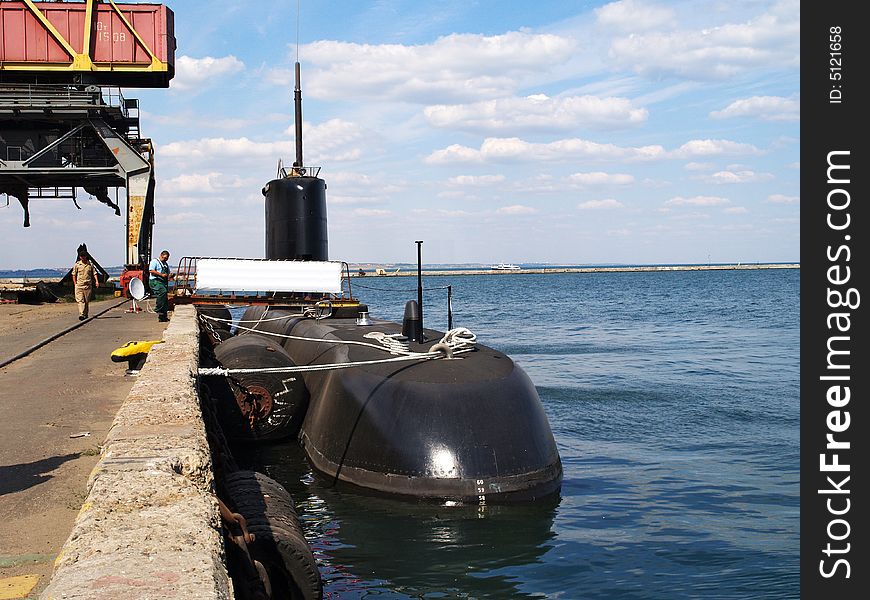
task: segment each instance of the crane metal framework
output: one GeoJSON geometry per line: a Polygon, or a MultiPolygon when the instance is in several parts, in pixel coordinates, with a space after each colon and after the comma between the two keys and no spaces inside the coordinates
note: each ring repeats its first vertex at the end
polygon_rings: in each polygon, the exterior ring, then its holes
{"type": "Polygon", "coordinates": [[[166,87],[174,73],[175,42],[172,10],[160,4],[122,4],[109,0],[84,0],[80,2],[34,2],[30,0],[0,0],[0,139],[0,193],[17,198],[24,210],[24,226],[28,228],[31,198],[66,198],[75,202],[79,187],[122,215],[117,196],[117,187],[126,188],[126,241],[125,264],[130,268],[147,264],[151,254],[155,186],[154,149],[150,139],[140,136],[138,99],[125,98],[117,84],[144,87],[166,87]],[[108,194],[111,187],[116,189],[115,200],[108,194]]]}
{"type": "Polygon", "coordinates": [[[140,264],[150,259],[154,206],[154,177],[153,148],[149,139],[138,137],[138,116],[130,109],[138,109],[136,101],[122,98],[119,90],[108,94],[109,89],[93,86],[84,90],[63,86],[0,86],[0,192],[17,198],[24,209],[24,226],[29,227],[29,204],[31,198],[67,198],[76,202],[76,188],[81,188],[121,214],[121,207],[109,196],[109,188],[125,187],[127,192],[126,213],[126,264],[140,264]]]}

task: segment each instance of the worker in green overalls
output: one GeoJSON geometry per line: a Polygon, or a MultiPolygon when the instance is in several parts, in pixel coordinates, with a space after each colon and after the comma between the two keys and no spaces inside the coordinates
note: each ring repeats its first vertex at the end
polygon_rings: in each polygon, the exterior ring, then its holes
{"type": "Polygon", "coordinates": [[[149,285],[153,294],[156,299],[155,311],[158,315],[158,320],[162,322],[168,321],[168,281],[176,276],[171,273],[167,262],[169,258],[170,254],[168,250],[163,250],[157,258],[152,259],[149,265],[149,285]]]}

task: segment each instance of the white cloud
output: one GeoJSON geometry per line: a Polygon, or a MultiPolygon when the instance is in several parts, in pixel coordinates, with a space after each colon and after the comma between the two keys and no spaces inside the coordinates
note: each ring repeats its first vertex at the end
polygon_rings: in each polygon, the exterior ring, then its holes
{"type": "Polygon", "coordinates": [[[330,172],[328,176],[328,191],[327,196],[329,205],[354,205],[383,203],[395,193],[403,189],[403,184],[393,179],[382,179],[379,172],[376,177],[366,173],[350,172],[330,172]]]}
{"type": "Polygon", "coordinates": [[[710,112],[710,117],[716,119],[722,119],[740,117],[747,117],[773,121],[797,121],[800,117],[800,103],[798,99],[794,99],[775,96],[755,96],[735,101],[722,110],[710,112]]]}
{"type": "Polygon", "coordinates": [[[479,216],[467,211],[461,210],[433,209],[424,209],[413,209],[412,211],[415,215],[424,216],[430,218],[434,218],[438,217],[445,218],[464,218],[474,216],[479,216]]]}
{"type": "Polygon", "coordinates": [[[160,155],[164,157],[181,158],[255,158],[270,157],[284,155],[291,156],[295,155],[295,144],[291,141],[256,142],[246,137],[236,138],[228,138],[218,137],[167,143],[160,147],[160,155]]]}
{"type": "Polygon", "coordinates": [[[497,209],[497,214],[506,215],[527,215],[534,214],[538,212],[536,208],[520,205],[510,205],[512,206],[507,206],[497,209]]]}
{"type": "Polygon", "coordinates": [[[744,214],[749,212],[745,207],[739,206],[737,207],[731,207],[725,208],[723,212],[730,214],[744,214]]]}
{"type": "Polygon", "coordinates": [[[456,144],[432,152],[424,161],[429,164],[501,162],[522,160],[565,161],[578,159],[601,160],[641,161],[672,158],[685,159],[718,155],[756,155],[762,152],[753,145],[725,140],[690,140],[676,150],[669,152],[659,145],[636,147],[623,147],[612,144],[603,144],[577,138],[565,139],[547,143],[528,142],[519,138],[486,138],[479,150],[456,144]]]}
{"type": "Polygon", "coordinates": [[[586,173],[575,173],[568,176],[567,180],[572,183],[583,185],[605,185],[609,184],[616,185],[626,185],[634,182],[634,176],[627,174],[610,174],[603,172],[588,172],[586,173]]]}
{"type": "Polygon", "coordinates": [[[441,105],[429,106],[424,109],[424,114],[428,122],[435,127],[487,133],[492,134],[526,131],[561,131],[583,127],[598,129],[622,128],[640,124],[648,119],[648,111],[644,108],[635,108],[629,99],[613,97],[601,97],[588,95],[551,98],[541,93],[521,98],[502,98],[461,105],[441,105]]]}
{"type": "Polygon", "coordinates": [[[622,203],[614,199],[603,199],[601,200],[591,200],[578,204],[577,208],[581,210],[588,210],[609,209],[620,208],[624,206],[622,203]]]}
{"type": "Polygon", "coordinates": [[[244,63],[232,55],[216,58],[208,56],[201,58],[194,58],[184,55],[175,58],[175,74],[169,87],[176,90],[193,90],[215,84],[220,79],[228,75],[233,75],[245,69],[244,63]]]}
{"type": "Polygon", "coordinates": [[[714,167],[713,163],[689,162],[684,167],[686,170],[693,171],[712,170],[714,167]]]}
{"type": "Polygon", "coordinates": [[[266,123],[286,123],[293,120],[293,115],[274,112],[269,114],[259,115],[255,118],[241,118],[232,116],[223,118],[212,115],[204,115],[200,113],[182,112],[175,114],[161,114],[140,110],[140,114],[143,122],[155,123],[170,127],[189,127],[228,130],[237,130],[252,127],[266,123]]]}
{"type": "MultiPolygon", "coordinates": [[[[522,31],[490,36],[475,34],[453,34],[444,36],[429,44],[413,45],[385,44],[364,44],[334,41],[318,41],[304,46],[302,50],[307,63],[313,64],[306,81],[306,92],[310,97],[325,98],[346,97],[409,101],[430,104],[434,102],[459,102],[512,95],[521,85],[523,81],[572,58],[578,45],[576,40],[551,34],[535,34],[522,31]]],[[[277,73],[275,78],[286,84],[285,73],[277,73]]]]}
{"type": "Polygon", "coordinates": [[[472,187],[481,186],[487,186],[505,181],[505,176],[500,174],[496,175],[483,175],[479,176],[465,175],[461,175],[449,178],[448,183],[452,185],[472,187]]]}
{"type": "Polygon", "coordinates": [[[161,191],[170,194],[206,194],[234,189],[257,187],[257,182],[243,179],[236,175],[228,175],[217,172],[204,173],[183,174],[170,179],[162,180],[160,184],[161,191]]]}
{"type": "Polygon", "coordinates": [[[800,200],[800,196],[790,196],[779,194],[775,194],[768,196],[767,200],[772,203],[787,204],[799,204],[800,200]]]}
{"type": "Polygon", "coordinates": [[[205,222],[209,220],[208,216],[199,212],[180,212],[178,213],[172,213],[162,216],[160,220],[162,224],[171,225],[198,223],[205,222]]]}
{"type": "Polygon", "coordinates": [[[362,217],[382,217],[391,215],[393,211],[381,209],[357,208],[353,212],[354,215],[362,217]]]}
{"type": "Polygon", "coordinates": [[[771,11],[743,23],[732,23],[700,30],[686,30],[664,33],[635,34],[614,39],[610,48],[609,55],[615,66],[630,69],[649,78],[676,77],[697,80],[724,79],[753,69],[793,67],[799,64],[800,14],[798,0],[786,0],[773,7],[771,11]]]}
{"type": "MultiPolygon", "coordinates": [[[[367,132],[358,124],[337,118],[333,118],[322,123],[308,126],[304,125],[303,136],[306,154],[310,154],[316,162],[326,162],[356,160],[362,155],[362,148],[353,145],[362,143],[367,137],[367,132]]],[[[289,126],[285,133],[295,139],[295,126],[289,126]]],[[[371,141],[377,137],[373,134],[367,138],[371,141]]],[[[306,163],[310,162],[306,159],[306,163]]]]}
{"type": "Polygon", "coordinates": [[[756,155],[762,153],[759,149],[751,144],[734,142],[729,140],[717,140],[705,139],[703,140],[692,140],[684,144],[672,153],[675,158],[681,158],[704,157],[718,155],[756,155]]]}
{"type": "Polygon", "coordinates": [[[696,196],[687,198],[678,196],[665,201],[665,206],[714,206],[728,204],[729,200],[725,198],[713,196],[696,196]]]}
{"type": "Polygon", "coordinates": [[[380,198],[368,196],[349,196],[333,193],[328,195],[328,205],[350,205],[375,204],[383,202],[383,198],[380,198]]]}
{"type": "Polygon", "coordinates": [[[741,171],[719,171],[712,174],[705,178],[709,182],[717,184],[724,184],[747,183],[763,181],[773,179],[773,175],[769,173],[759,173],[749,170],[741,171]]]}
{"type": "Polygon", "coordinates": [[[462,190],[443,190],[437,193],[437,198],[454,199],[475,199],[476,197],[472,195],[467,194],[464,189],[462,190]]]}
{"type": "MultiPolygon", "coordinates": [[[[239,165],[264,165],[264,161],[276,164],[279,158],[283,159],[285,165],[291,164],[296,153],[295,140],[291,139],[256,141],[246,137],[232,138],[222,137],[171,142],[160,147],[160,157],[168,157],[188,168],[194,165],[214,166],[215,161],[224,161],[224,166],[238,169],[239,165]]],[[[367,132],[356,124],[339,119],[332,119],[320,124],[305,126],[303,133],[305,144],[305,164],[312,165],[358,160],[362,153],[361,143],[365,140],[376,139],[376,135],[367,136],[367,132]]],[[[292,127],[285,134],[293,134],[292,127]]]]}
{"type": "Polygon", "coordinates": [[[484,159],[482,152],[468,147],[457,144],[453,144],[441,150],[436,150],[424,159],[426,163],[431,164],[470,163],[481,163],[484,159]]]}
{"type": "Polygon", "coordinates": [[[576,186],[566,185],[566,181],[556,181],[551,174],[544,173],[540,173],[535,175],[524,176],[511,183],[511,191],[514,193],[525,194],[530,193],[536,195],[544,193],[566,192],[577,188],[576,186]]]}
{"type": "Polygon", "coordinates": [[[671,25],[675,22],[674,12],[670,9],[635,0],[621,0],[603,6],[595,10],[599,25],[608,29],[617,29],[625,31],[642,31],[671,25]]]}
{"type": "Polygon", "coordinates": [[[548,161],[565,161],[579,158],[598,159],[645,160],[666,157],[666,152],[662,146],[647,146],[635,148],[620,147],[612,144],[602,144],[576,138],[546,143],[527,142],[519,138],[486,138],[479,149],[475,149],[455,144],[441,150],[434,151],[424,161],[430,164],[471,163],[479,163],[491,161],[543,160],[548,161]]]}

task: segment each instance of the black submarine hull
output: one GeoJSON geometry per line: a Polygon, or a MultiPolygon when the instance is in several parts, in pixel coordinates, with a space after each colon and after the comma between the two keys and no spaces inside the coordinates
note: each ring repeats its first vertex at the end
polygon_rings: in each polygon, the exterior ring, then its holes
{"type": "MultiPolygon", "coordinates": [[[[390,495],[480,505],[538,500],[559,493],[563,468],[543,406],[529,377],[507,355],[478,344],[472,350],[438,359],[392,355],[366,334],[402,335],[401,325],[384,321],[357,323],[357,314],[367,314],[367,307],[357,304],[348,306],[325,299],[299,312],[284,308],[249,307],[235,333],[244,337],[273,335],[258,342],[239,340],[214,354],[235,358],[240,350],[249,354],[252,368],[279,360],[306,367],[320,365],[324,369],[301,372],[305,393],[296,387],[296,377],[257,378],[250,387],[236,383],[235,400],[256,439],[258,420],[270,423],[274,411],[297,406],[284,431],[288,437],[296,432],[291,425],[302,421],[297,435],[313,468],[332,481],[390,495]],[[265,356],[271,345],[281,343],[288,356],[265,356]]],[[[291,171],[265,185],[266,259],[328,261],[326,183],[303,163],[300,67],[297,61],[295,93],[296,159],[291,171]]],[[[422,290],[418,292],[417,311],[406,311],[407,336],[412,338],[409,351],[428,353],[444,334],[425,329],[422,344],[422,290]]],[[[348,277],[347,296],[352,301],[348,277]]]]}
{"type": "MultiPolygon", "coordinates": [[[[306,373],[303,377],[311,399],[298,436],[312,466],[329,479],[384,494],[477,504],[533,501],[559,493],[562,476],[561,462],[547,418],[533,384],[523,370],[506,355],[479,344],[476,349],[452,359],[393,362],[306,373]]],[[[399,324],[376,320],[372,326],[358,326],[353,319],[305,320],[289,321],[286,334],[323,340],[318,343],[285,338],[284,347],[297,364],[335,364],[379,360],[392,356],[380,349],[342,344],[339,340],[370,341],[362,336],[372,330],[390,334],[401,332],[399,324]]],[[[425,330],[429,342],[411,345],[411,350],[425,352],[442,337],[438,331],[425,330]]]]}

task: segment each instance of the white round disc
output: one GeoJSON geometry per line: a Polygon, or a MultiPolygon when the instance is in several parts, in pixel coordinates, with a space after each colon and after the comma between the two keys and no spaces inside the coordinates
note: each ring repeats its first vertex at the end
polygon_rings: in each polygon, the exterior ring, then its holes
{"type": "Polygon", "coordinates": [[[146,292],[145,287],[143,283],[139,278],[134,277],[129,280],[128,288],[129,294],[136,300],[141,300],[145,298],[146,292]]]}

